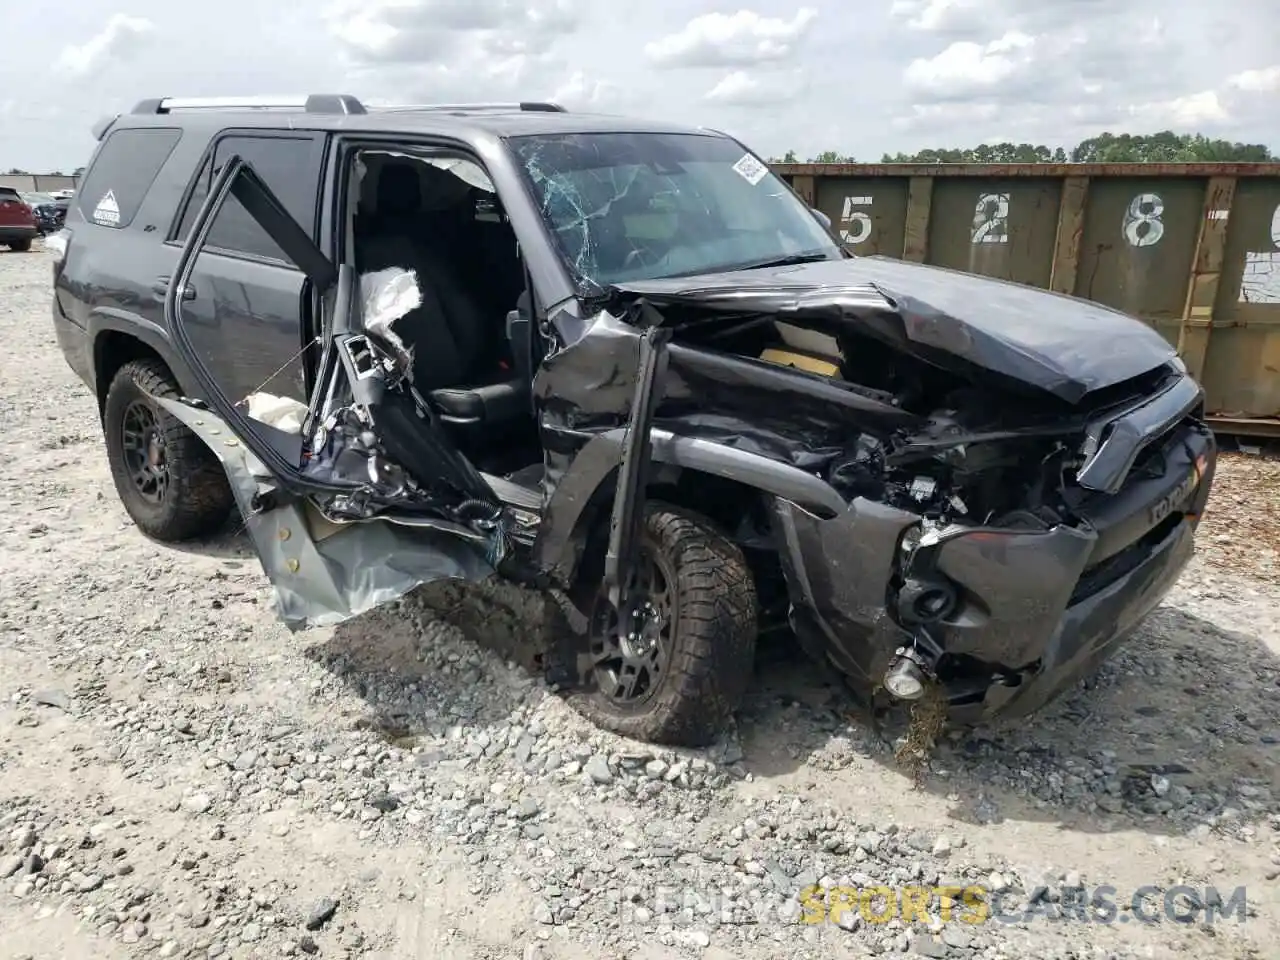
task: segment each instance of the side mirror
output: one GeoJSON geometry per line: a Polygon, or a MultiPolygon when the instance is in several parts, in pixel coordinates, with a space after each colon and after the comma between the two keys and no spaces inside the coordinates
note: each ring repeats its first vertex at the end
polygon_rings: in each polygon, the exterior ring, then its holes
{"type": "Polygon", "coordinates": [[[832,222],[830,217],[820,210],[816,208],[811,208],[811,210],[814,215],[823,225],[825,229],[830,230],[832,225],[832,222]]]}

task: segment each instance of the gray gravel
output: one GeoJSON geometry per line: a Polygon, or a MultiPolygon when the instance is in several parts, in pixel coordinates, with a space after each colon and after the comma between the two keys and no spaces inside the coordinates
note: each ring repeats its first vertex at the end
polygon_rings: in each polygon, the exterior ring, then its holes
{"type": "Polygon", "coordinates": [[[523,631],[537,631],[537,602],[510,587],[434,589],[335,629],[291,635],[274,620],[269,590],[245,539],[234,530],[209,543],[175,550],[143,539],[118,504],[106,467],[94,402],[63,361],[48,321],[48,256],[0,253],[0,422],[6,447],[0,468],[7,505],[0,531],[0,957],[222,957],[705,958],[856,957],[1042,958],[1276,955],[1280,720],[1280,592],[1274,583],[1197,565],[1119,658],[1030,723],[946,735],[919,787],[892,760],[899,726],[876,732],[859,721],[831,681],[773,644],[734,732],[708,751],[663,750],[609,736],[588,725],[511,658],[523,631]],[[880,900],[813,919],[813,890],[982,886],[1025,921],[947,922],[883,918],[880,900]],[[1241,885],[1248,891],[1245,921],[1139,923],[1131,911],[1078,903],[1106,885],[1124,908],[1139,887],[1155,905],[1180,884],[1199,892],[1193,920],[1241,885]]]}

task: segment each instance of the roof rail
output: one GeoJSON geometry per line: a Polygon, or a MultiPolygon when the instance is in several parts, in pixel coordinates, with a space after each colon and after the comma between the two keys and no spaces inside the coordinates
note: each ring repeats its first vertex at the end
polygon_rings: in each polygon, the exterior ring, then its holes
{"type": "Polygon", "coordinates": [[[132,109],[134,114],[166,114],[176,110],[290,110],[321,114],[363,114],[367,112],[362,103],[354,96],[342,94],[314,94],[294,97],[266,96],[183,98],[155,98],[142,100],[132,109]]]}
{"type": "Polygon", "coordinates": [[[540,101],[497,103],[403,104],[367,106],[354,96],[345,94],[313,94],[293,97],[265,96],[182,98],[151,98],[140,101],[133,109],[132,114],[167,114],[176,110],[289,110],[317,114],[365,114],[373,110],[380,112],[414,112],[427,111],[461,113],[491,111],[550,112],[563,113],[566,109],[558,104],[540,101]]]}
{"type": "Polygon", "coordinates": [[[549,112],[562,113],[567,112],[563,106],[550,102],[528,101],[524,102],[436,103],[410,104],[366,105],[369,111],[386,112],[419,112],[423,111],[461,113],[492,111],[549,112]]]}

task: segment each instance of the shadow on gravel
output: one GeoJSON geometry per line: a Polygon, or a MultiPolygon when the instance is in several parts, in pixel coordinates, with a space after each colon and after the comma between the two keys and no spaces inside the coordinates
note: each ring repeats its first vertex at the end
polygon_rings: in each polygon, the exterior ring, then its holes
{"type": "MultiPolygon", "coordinates": [[[[1200,823],[1232,830],[1280,813],[1280,658],[1257,637],[1230,631],[1170,606],[1158,609],[1124,649],[1089,680],[1025,721],[949,732],[942,737],[921,788],[952,799],[952,817],[968,823],[997,823],[1007,819],[1058,822],[1065,828],[1094,833],[1136,827],[1151,833],[1182,834],[1200,823]]],[[[893,758],[893,739],[906,728],[897,718],[879,735],[858,718],[849,723],[852,704],[839,687],[806,664],[777,662],[755,690],[740,719],[747,766],[759,779],[784,775],[807,763],[835,770],[869,758],[908,790],[911,776],[893,758]]]]}
{"type": "Polygon", "coordinates": [[[535,649],[542,632],[543,606],[540,597],[501,582],[474,584],[451,582],[424,586],[398,604],[376,609],[337,626],[328,642],[307,647],[306,656],[322,665],[368,703],[373,716],[359,722],[379,730],[387,740],[400,747],[412,747],[419,737],[446,737],[451,727],[500,727],[510,724],[510,716],[542,673],[535,649]],[[514,663],[514,668],[495,678],[482,662],[482,649],[514,663]]]}
{"type": "Polygon", "coordinates": [[[251,565],[246,564],[246,569],[260,571],[259,562],[252,543],[238,512],[233,511],[231,516],[221,529],[215,534],[206,538],[184,542],[165,542],[166,550],[198,555],[231,561],[251,561],[251,565]]]}
{"type": "MultiPolygon", "coordinates": [[[[1007,819],[1056,822],[1066,829],[1095,833],[1135,827],[1151,833],[1180,834],[1205,823],[1228,830],[1280,813],[1280,659],[1256,636],[1233,633],[1169,606],[1157,610],[1130,643],[1094,677],[1024,722],[944,733],[918,788],[948,798],[953,818],[968,823],[998,823],[1007,819]]],[[[506,584],[433,584],[399,605],[372,612],[336,628],[331,639],[306,651],[366,701],[386,739],[407,747],[420,735],[445,736],[452,726],[503,727],[542,671],[534,652],[542,637],[542,598],[506,584]],[[481,647],[515,665],[495,678],[481,660],[481,647]]],[[[895,739],[905,731],[905,718],[891,718],[881,731],[871,728],[837,679],[794,653],[794,640],[784,634],[761,641],[756,681],[739,714],[743,769],[759,781],[785,777],[802,769],[832,780],[829,801],[838,806],[857,802],[849,789],[872,770],[910,802],[912,775],[894,759],[895,739]]]]}

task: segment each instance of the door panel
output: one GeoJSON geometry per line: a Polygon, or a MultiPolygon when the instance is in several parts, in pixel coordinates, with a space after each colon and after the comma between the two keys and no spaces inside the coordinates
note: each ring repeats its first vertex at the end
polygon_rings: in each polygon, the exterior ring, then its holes
{"type": "MultiPolygon", "coordinates": [[[[228,397],[236,402],[257,389],[305,402],[307,389],[302,356],[303,339],[302,312],[307,294],[304,271],[235,195],[229,198],[211,228],[188,285],[194,296],[183,308],[194,348],[228,397]]],[[[296,220],[308,239],[315,239],[316,203],[323,160],[324,137],[316,134],[232,130],[219,135],[193,184],[174,238],[184,242],[217,174],[233,156],[242,157],[270,189],[281,196],[275,202],[296,220]]]]}
{"type": "Polygon", "coordinates": [[[303,306],[305,276],[296,269],[206,252],[200,257],[187,287],[195,297],[183,303],[183,318],[200,359],[212,373],[222,392],[236,403],[258,389],[305,403],[307,390],[300,351],[302,339],[301,310],[303,306]]]}
{"type": "MultiPolygon", "coordinates": [[[[189,236],[164,294],[165,316],[177,349],[210,399],[207,405],[157,399],[207,443],[225,466],[264,570],[276,589],[279,613],[292,628],[335,623],[398,597],[418,585],[443,578],[479,579],[491,575],[507,552],[511,517],[486,482],[449,442],[411,387],[389,372],[390,361],[362,331],[362,305],[352,300],[359,287],[353,268],[336,269],[247,162],[232,156],[218,175],[192,221],[189,236]],[[298,269],[323,302],[324,360],[301,432],[289,433],[248,417],[203,355],[196,337],[202,333],[196,267],[223,210],[233,197],[298,269]],[[396,446],[378,435],[379,416],[391,409],[399,412],[387,422],[388,441],[395,430],[396,446]],[[409,463],[391,461],[388,450],[409,452],[415,459],[406,484],[409,463]]],[[[254,300],[243,307],[247,317],[254,317],[254,300]]]]}

